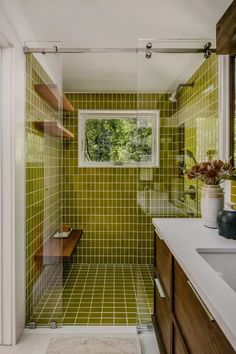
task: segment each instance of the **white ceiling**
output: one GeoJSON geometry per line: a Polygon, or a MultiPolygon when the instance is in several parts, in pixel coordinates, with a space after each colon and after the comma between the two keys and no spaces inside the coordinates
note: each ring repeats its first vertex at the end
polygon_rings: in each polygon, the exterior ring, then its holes
{"type": "Polygon", "coordinates": [[[144,53],[137,54],[65,54],[63,57],[64,66],[63,73],[63,86],[65,91],[77,91],[96,92],[100,91],[113,92],[119,92],[123,91],[130,92],[138,91],[147,92],[172,92],[180,82],[185,82],[202,62],[204,59],[202,54],[153,54],[151,59],[147,60],[144,53]]]}
{"type": "MultiPolygon", "coordinates": [[[[215,25],[232,1],[228,0],[55,0],[18,0],[36,38],[40,41],[62,41],[64,47],[85,47],[89,48],[116,47],[137,47],[139,38],[156,39],[215,39],[215,25]]],[[[171,91],[179,81],[185,81],[202,60],[202,56],[168,55],[159,55],[155,54],[148,61],[143,54],[82,54],[64,54],[63,59],[63,75],[64,87],[66,91],[134,91],[138,89],[144,91],[171,91]]],[[[25,38],[26,41],[32,38],[25,38]]]]}

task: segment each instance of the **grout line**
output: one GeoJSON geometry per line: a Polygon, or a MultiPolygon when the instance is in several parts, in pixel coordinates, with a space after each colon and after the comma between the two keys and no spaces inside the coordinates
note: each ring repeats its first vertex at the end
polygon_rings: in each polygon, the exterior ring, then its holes
{"type": "Polygon", "coordinates": [[[103,322],[103,310],[104,304],[105,290],[106,278],[107,270],[107,266],[105,265],[104,275],[103,290],[102,302],[101,307],[101,313],[100,324],[104,323],[103,322]]]}
{"type": "Polygon", "coordinates": [[[95,285],[97,277],[98,270],[98,266],[97,266],[94,277],[93,278],[94,282],[93,283],[93,287],[91,295],[90,303],[90,307],[88,315],[88,324],[90,321],[90,317],[92,318],[91,316],[93,303],[95,291],[96,289],[95,285]]]}
{"type": "MultiPolygon", "coordinates": [[[[77,280],[76,278],[76,281],[75,281],[73,289],[70,295],[70,297],[67,303],[67,307],[66,307],[65,311],[62,311],[62,324],[65,318],[66,313],[69,306],[70,301],[73,294],[73,291],[76,285],[77,280]]],[[[66,287],[66,285],[68,282],[73,269],[73,266],[71,266],[69,273],[67,276],[66,281],[63,285],[63,286],[62,293],[66,287]]],[[[64,308],[63,294],[62,295],[62,304],[64,308]]],[[[77,276],[77,278],[78,278],[80,270],[80,268],[77,276]]],[[[73,319],[76,320],[76,319],[77,318],[73,319]]]]}
{"type": "MultiPolygon", "coordinates": [[[[79,311],[81,303],[83,297],[84,291],[86,288],[86,283],[88,278],[90,267],[90,265],[88,265],[88,267],[86,275],[84,282],[83,287],[81,294],[80,300],[78,306],[78,308],[76,316],[76,324],[79,319],[79,311]]],[[[81,265],[80,265],[81,267],[83,266],[81,265]]],[[[88,325],[88,320],[87,323],[88,325]]]]}

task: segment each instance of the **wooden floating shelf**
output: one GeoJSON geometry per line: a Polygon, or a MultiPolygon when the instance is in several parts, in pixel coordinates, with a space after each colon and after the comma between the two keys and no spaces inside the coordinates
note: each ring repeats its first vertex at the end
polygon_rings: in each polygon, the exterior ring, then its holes
{"type": "Polygon", "coordinates": [[[40,131],[48,134],[55,137],[62,137],[67,140],[71,140],[74,138],[74,134],[72,133],[61,124],[59,122],[55,121],[36,121],[34,122],[36,129],[38,129],[40,131]]]}
{"type": "Polygon", "coordinates": [[[54,108],[58,110],[60,108],[59,105],[60,101],[62,106],[63,111],[67,111],[72,112],[74,111],[74,108],[66,97],[61,95],[59,90],[57,86],[54,84],[47,85],[43,84],[36,84],[38,85],[34,85],[35,90],[39,95],[39,96],[45,100],[54,108]]]}
{"type": "Polygon", "coordinates": [[[77,246],[77,245],[81,238],[83,234],[83,230],[73,230],[68,238],[54,238],[52,237],[45,242],[39,250],[35,253],[34,258],[37,261],[43,262],[43,264],[50,264],[58,262],[68,262],[77,246]]]}

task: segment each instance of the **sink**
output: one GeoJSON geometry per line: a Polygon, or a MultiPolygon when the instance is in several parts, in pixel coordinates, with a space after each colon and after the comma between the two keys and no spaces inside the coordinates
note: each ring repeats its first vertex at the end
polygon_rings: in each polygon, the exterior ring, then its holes
{"type": "Polygon", "coordinates": [[[236,248],[234,249],[198,249],[196,250],[205,261],[217,272],[232,289],[236,292],[236,248]]]}

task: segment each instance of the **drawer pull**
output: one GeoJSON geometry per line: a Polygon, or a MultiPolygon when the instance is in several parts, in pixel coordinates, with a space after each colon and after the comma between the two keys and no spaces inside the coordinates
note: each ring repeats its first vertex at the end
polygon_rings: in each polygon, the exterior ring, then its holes
{"type": "Polygon", "coordinates": [[[208,309],[198,293],[191,282],[188,279],[187,282],[190,287],[194,293],[200,303],[207,315],[210,321],[213,322],[214,320],[214,318],[208,309]]]}
{"type": "Polygon", "coordinates": [[[159,294],[161,298],[165,298],[165,295],[163,290],[159,279],[157,278],[156,277],[155,282],[156,286],[159,294]]]}

